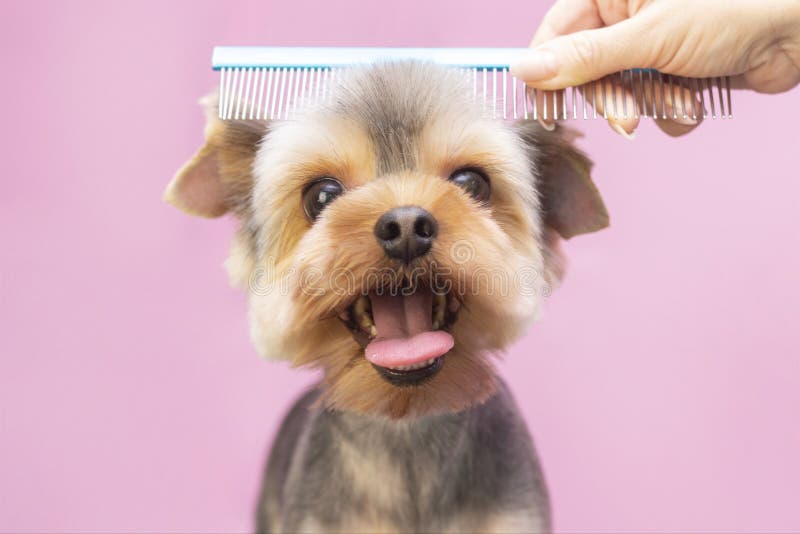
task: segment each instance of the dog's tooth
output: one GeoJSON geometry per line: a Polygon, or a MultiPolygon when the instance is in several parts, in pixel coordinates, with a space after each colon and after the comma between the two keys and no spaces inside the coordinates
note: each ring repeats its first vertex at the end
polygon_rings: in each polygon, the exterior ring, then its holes
{"type": "Polygon", "coordinates": [[[353,312],[357,323],[360,329],[369,334],[372,339],[377,336],[377,329],[370,314],[371,304],[367,296],[360,296],[353,305],[353,312]]]}
{"type": "Polygon", "coordinates": [[[365,296],[361,296],[354,302],[353,307],[354,314],[356,317],[360,317],[365,314],[368,304],[368,300],[365,296]]]}
{"type": "Polygon", "coordinates": [[[446,303],[446,295],[442,293],[434,293],[432,317],[432,326],[433,330],[438,330],[444,323],[446,303]]]}

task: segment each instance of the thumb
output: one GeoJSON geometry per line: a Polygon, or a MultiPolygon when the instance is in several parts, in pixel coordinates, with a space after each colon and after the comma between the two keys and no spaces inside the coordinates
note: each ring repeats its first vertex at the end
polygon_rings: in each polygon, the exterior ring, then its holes
{"type": "Polygon", "coordinates": [[[582,31],[554,38],[529,51],[519,62],[510,67],[511,74],[536,88],[551,90],[580,85],[624,69],[652,67],[648,63],[658,56],[659,42],[640,17],[634,17],[604,28],[582,31]]]}

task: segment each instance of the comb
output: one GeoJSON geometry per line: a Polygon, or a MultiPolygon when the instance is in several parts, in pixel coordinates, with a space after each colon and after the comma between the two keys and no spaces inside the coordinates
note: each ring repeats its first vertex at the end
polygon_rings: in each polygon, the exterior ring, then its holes
{"type": "Polygon", "coordinates": [[[445,65],[460,71],[471,87],[473,100],[495,119],[570,119],[647,117],[665,119],[732,118],[730,77],[690,78],[666,74],[650,69],[633,69],[622,71],[583,85],[555,91],[536,90],[511,75],[508,66],[522,58],[528,49],[516,48],[341,48],[319,47],[228,47],[214,47],[211,66],[219,73],[219,119],[264,120],[291,119],[302,107],[330,101],[340,71],[348,67],[382,61],[419,60],[445,65]],[[626,92],[630,93],[632,100],[624,97],[626,92]]]}

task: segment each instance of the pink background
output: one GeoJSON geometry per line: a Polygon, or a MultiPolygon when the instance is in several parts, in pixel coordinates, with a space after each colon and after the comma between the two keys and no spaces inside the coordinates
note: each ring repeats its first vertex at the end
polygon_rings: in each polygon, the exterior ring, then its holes
{"type": "MultiPolygon", "coordinates": [[[[265,451],[283,411],[314,374],[259,360],[248,342],[243,295],[229,288],[221,266],[234,223],[191,219],[160,202],[162,190],[173,173],[201,142],[202,118],[195,101],[216,83],[208,62],[214,44],[445,46],[525,46],[549,1],[263,2],[196,2],[4,2],[0,31],[3,171],[0,192],[0,531],[248,531],[265,451]]],[[[798,164],[800,111],[797,91],[779,96],[735,94],[736,120],[709,122],[688,138],[673,140],[646,123],[633,143],[622,139],[601,123],[580,123],[587,134],[581,145],[596,159],[596,178],[613,218],[612,229],[568,243],[571,267],[563,287],[549,301],[544,319],[513,349],[502,366],[534,433],[545,465],[558,531],[800,531],[800,213],[798,164]]]]}

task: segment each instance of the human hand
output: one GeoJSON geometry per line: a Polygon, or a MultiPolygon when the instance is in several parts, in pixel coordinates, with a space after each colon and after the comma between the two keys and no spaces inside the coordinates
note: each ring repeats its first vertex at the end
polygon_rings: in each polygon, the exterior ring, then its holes
{"type": "MultiPolygon", "coordinates": [[[[767,93],[785,92],[800,83],[800,0],[557,0],[544,18],[531,43],[532,50],[524,60],[511,67],[511,73],[531,86],[540,89],[551,90],[580,85],[618,71],[635,68],[650,68],[674,75],[700,78],[705,77],[731,76],[732,86],[767,93]]],[[[677,118],[657,119],[657,124],[670,135],[681,135],[695,128],[699,121],[683,117],[681,112],[677,118]]],[[[638,117],[609,117],[609,125],[623,135],[631,137],[639,121],[638,117]]],[[[632,95],[625,95],[631,105],[635,105],[632,95]]]]}

